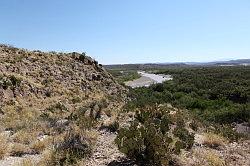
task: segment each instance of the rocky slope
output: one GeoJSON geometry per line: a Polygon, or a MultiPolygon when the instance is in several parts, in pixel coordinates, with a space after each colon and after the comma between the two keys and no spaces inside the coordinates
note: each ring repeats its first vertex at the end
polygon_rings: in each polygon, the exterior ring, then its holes
{"type": "MultiPolygon", "coordinates": [[[[2,45],[0,48],[0,75],[1,73],[0,102],[1,107],[12,100],[18,101],[19,98],[27,100],[31,95],[34,100],[39,99],[39,104],[43,100],[50,98],[55,98],[57,97],[63,99],[64,96],[77,97],[85,97],[84,99],[108,97],[110,95],[122,95],[124,88],[117,84],[110,74],[97,62],[84,54],[75,53],[45,53],[38,51],[31,52],[26,50],[9,47],[2,45]],[[13,88],[7,88],[8,84],[11,86],[16,86],[13,88]]],[[[32,102],[32,104],[37,104],[36,102],[32,102]]],[[[65,102],[70,104],[70,101],[65,102]]]]}
{"type": "Polygon", "coordinates": [[[124,103],[126,89],[117,83],[109,73],[98,62],[82,53],[59,53],[53,52],[47,53],[39,51],[29,51],[24,49],[20,49],[4,45],[0,45],[0,145],[0,164],[9,165],[15,164],[25,158],[39,155],[43,155],[44,151],[53,149],[58,141],[61,143],[67,133],[87,127],[91,125],[88,129],[84,129],[84,133],[82,137],[86,140],[96,141],[98,137],[96,128],[106,119],[113,119],[113,113],[109,110],[118,110],[124,103]],[[82,116],[82,113],[86,119],[76,119],[82,116]]]}

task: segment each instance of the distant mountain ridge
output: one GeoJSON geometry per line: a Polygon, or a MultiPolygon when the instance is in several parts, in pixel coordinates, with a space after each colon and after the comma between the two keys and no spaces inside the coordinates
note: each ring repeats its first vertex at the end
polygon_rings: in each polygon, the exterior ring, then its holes
{"type": "Polygon", "coordinates": [[[177,62],[167,63],[169,62],[163,63],[151,63],[133,64],[121,64],[107,65],[103,65],[108,69],[136,69],[140,70],[153,68],[157,68],[174,67],[183,67],[202,66],[238,66],[242,65],[243,66],[250,66],[250,59],[237,59],[235,60],[221,61],[203,62],[177,62]]]}
{"type": "Polygon", "coordinates": [[[226,64],[239,65],[246,64],[250,64],[250,59],[236,59],[236,60],[220,61],[204,62],[187,62],[184,64],[199,65],[217,65],[226,64]]]}

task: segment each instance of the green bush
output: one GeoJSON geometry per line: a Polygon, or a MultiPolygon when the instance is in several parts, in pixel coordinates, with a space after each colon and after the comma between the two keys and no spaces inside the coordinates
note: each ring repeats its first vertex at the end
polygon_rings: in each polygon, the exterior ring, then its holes
{"type": "Polygon", "coordinates": [[[12,76],[7,77],[5,76],[3,77],[2,75],[0,78],[0,87],[1,87],[6,90],[7,89],[10,87],[11,89],[15,89],[13,88],[20,86],[20,84],[22,80],[20,78],[16,78],[16,77],[12,75],[12,76]]]}
{"type": "Polygon", "coordinates": [[[135,120],[134,120],[129,128],[122,128],[118,131],[118,135],[115,141],[118,146],[119,150],[125,154],[131,159],[145,164],[158,165],[168,165],[172,160],[171,154],[178,154],[180,151],[180,149],[188,149],[192,147],[194,138],[184,127],[184,122],[178,122],[178,123],[169,116],[169,110],[164,108],[152,107],[147,108],[143,108],[136,112],[135,120]],[[175,133],[175,137],[171,136],[170,132],[171,124],[176,124],[175,133]]]}

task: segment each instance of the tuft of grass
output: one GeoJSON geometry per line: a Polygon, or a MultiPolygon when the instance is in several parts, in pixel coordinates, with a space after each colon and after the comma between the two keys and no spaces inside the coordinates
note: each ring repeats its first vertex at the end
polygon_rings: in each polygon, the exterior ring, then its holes
{"type": "Polygon", "coordinates": [[[38,140],[34,142],[30,145],[30,148],[36,152],[34,153],[42,153],[45,149],[51,145],[53,140],[51,139],[53,138],[46,138],[42,140],[38,140]]]}
{"type": "MultiPolygon", "coordinates": [[[[53,151],[50,149],[45,149],[47,150],[43,151],[42,155],[41,160],[40,159],[37,165],[42,166],[53,166],[52,161],[53,163],[53,157],[52,159],[53,155],[53,151]]],[[[55,163],[54,165],[56,165],[55,163]]]]}
{"type": "Polygon", "coordinates": [[[29,144],[33,142],[37,139],[37,133],[34,131],[27,131],[23,129],[24,130],[20,130],[12,136],[14,142],[20,143],[23,144],[29,144]]]}
{"type": "Polygon", "coordinates": [[[7,138],[2,135],[0,135],[0,159],[2,159],[6,156],[8,155],[9,151],[9,147],[7,143],[7,138]]]}
{"type": "MultiPolygon", "coordinates": [[[[221,158],[215,151],[210,149],[211,150],[201,149],[194,149],[192,152],[192,156],[195,158],[192,158],[192,161],[194,161],[193,165],[196,166],[206,165],[207,166],[226,166],[224,159],[221,158]],[[193,160],[194,159],[196,160],[193,160]]],[[[191,161],[185,159],[187,159],[184,155],[184,158],[181,159],[185,161],[183,162],[188,163],[191,161]]]]}
{"type": "Polygon", "coordinates": [[[31,159],[27,158],[26,158],[22,160],[21,164],[18,165],[20,166],[35,166],[35,164],[31,159]]]}
{"type": "Polygon", "coordinates": [[[20,157],[26,154],[29,154],[30,152],[30,150],[28,146],[26,145],[25,145],[18,143],[14,143],[14,145],[13,143],[11,147],[10,154],[11,156],[15,156],[20,157]]]}
{"type": "Polygon", "coordinates": [[[24,128],[28,128],[32,127],[37,120],[37,118],[38,116],[36,111],[32,110],[23,109],[22,107],[9,106],[5,108],[5,113],[2,120],[1,121],[2,124],[5,128],[13,130],[15,132],[24,128]]]}
{"type": "Polygon", "coordinates": [[[85,131],[81,130],[78,126],[72,126],[71,130],[58,136],[57,137],[54,141],[54,145],[51,149],[47,149],[43,152],[43,156],[41,162],[40,160],[39,165],[46,166],[66,165],[70,165],[75,164],[82,159],[91,155],[95,140],[96,140],[97,136],[96,132],[87,130],[85,131]]]}
{"type": "Polygon", "coordinates": [[[226,146],[224,145],[228,142],[227,139],[222,136],[218,135],[219,134],[209,133],[205,133],[204,136],[203,144],[206,145],[211,148],[216,148],[222,146],[226,146]]]}
{"type": "Polygon", "coordinates": [[[217,154],[211,151],[207,151],[206,155],[204,155],[205,160],[210,164],[208,165],[215,166],[224,166],[226,165],[224,160],[220,158],[217,154]]]}

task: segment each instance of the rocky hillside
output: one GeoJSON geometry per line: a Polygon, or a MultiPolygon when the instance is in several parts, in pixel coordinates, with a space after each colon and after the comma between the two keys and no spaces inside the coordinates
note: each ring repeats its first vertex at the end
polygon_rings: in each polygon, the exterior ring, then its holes
{"type": "MultiPolygon", "coordinates": [[[[14,164],[27,156],[32,156],[41,155],[47,152],[51,155],[44,160],[46,160],[67,162],[65,157],[61,157],[65,151],[72,151],[72,155],[76,155],[72,150],[79,149],[85,154],[81,154],[81,157],[90,153],[87,148],[91,151],[91,146],[96,139],[97,134],[94,129],[99,124],[98,119],[107,118],[112,117],[114,113],[109,110],[118,110],[124,103],[126,89],[117,83],[109,73],[98,62],[82,53],[59,53],[53,52],[47,53],[39,51],[29,51],[24,49],[20,49],[4,45],[0,45],[0,141],[0,161],[0,165],[10,165],[14,164]],[[51,159],[52,153],[57,159],[51,159]],[[71,140],[75,143],[65,142],[71,140]]],[[[50,161],[47,165],[53,165],[50,161]]],[[[39,160],[43,157],[39,156],[39,160]]],[[[46,165],[45,163],[39,165],[46,165]]]]}
{"type": "Polygon", "coordinates": [[[3,107],[6,103],[13,102],[17,103],[23,100],[27,101],[32,100],[32,105],[40,104],[44,108],[43,102],[55,102],[50,100],[56,99],[56,101],[61,101],[70,106],[69,109],[74,109],[76,104],[75,100],[92,100],[106,98],[109,96],[123,95],[124,88],[117,84],[109,73],[97,62],[84,54],[80,54],[75,52],[71,53],[45,53],[38,51],[29,51],[1,45],[0,49],[0,105],[3,107]]]}

